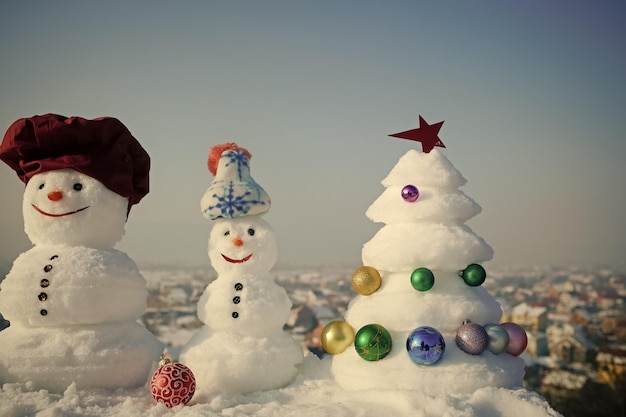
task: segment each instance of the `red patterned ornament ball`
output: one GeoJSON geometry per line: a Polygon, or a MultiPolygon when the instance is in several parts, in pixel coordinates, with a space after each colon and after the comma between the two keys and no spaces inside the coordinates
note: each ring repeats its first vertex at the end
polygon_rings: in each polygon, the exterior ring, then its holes
{"type": "Polygon", "coordinates": [[[165,362],[153,375],[151,381],[151,389],[152,395],[156,401],[162,403],[169,408],[182,404],[187,404],[191,399],[195,393],[196,383],[195,378],[191,370],[186,366],[180,363],[172,362],[165,362]]]}

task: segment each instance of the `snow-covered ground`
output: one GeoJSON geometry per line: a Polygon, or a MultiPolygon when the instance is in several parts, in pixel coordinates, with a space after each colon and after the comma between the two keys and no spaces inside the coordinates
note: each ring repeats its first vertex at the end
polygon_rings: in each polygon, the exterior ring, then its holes
{"type": "Polygon", "coordinates": [[[239,416],[316,416],[399,416],[428,417],[455,416],[460,417],[533,416],[558,416],[541,397],[531,391],[490,388],[481,389],[470,395],[454,395],[430,397],[415,391],[367,391],[351,392],[340,389],[330,377],[330,359],[319,360],[310,355],[300,367],[300,373],[294,382],[281,389],[235,396],[217,395],[202,403],[193,400],[190,404],[169,409],[154,401],[147,386],[129,390],[78,390],[72,384],[61,394],[52,394],[45,391],[33,390],[28,384],[5,384],[0,391],[0,417],[118,417],[141,416],[149,417],[170,416],[184,417],[239,416]]]}

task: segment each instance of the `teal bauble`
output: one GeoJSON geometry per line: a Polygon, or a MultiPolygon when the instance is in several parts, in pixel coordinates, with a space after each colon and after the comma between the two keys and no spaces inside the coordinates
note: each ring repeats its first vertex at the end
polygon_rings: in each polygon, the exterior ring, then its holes
{"type": "Polygon", "coordinates": [[[433,287],[435,278],[431,270],[427,268],[418,268],[413,271],[410,278],[411,280],[411,284],[415,290],[423,292],[427,291],[433,287]]]}
{"type": "Polygon", "coordinates": [[[383,326],[376,324],[369,324],[364,326],[356,333],[355,340],[355,348],[360,357],[368,361],[377,361],[382,359],[390,353],[392,345],[392,340],[390,334],[383,326]]]}
{"type": "Polygon", "coordinates": [[[510,337],[507,330],[503,327],[498,324],[487,324],[483,326],[487,333],[489,338],[488,350],[495,354],[500,354],[504,352],[507,348],[510,342],[510,337]]]}

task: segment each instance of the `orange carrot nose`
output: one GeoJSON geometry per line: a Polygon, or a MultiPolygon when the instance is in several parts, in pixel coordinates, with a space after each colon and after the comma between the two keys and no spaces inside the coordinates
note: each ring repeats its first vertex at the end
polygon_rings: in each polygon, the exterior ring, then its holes
{"type": "Polygon", "coordinates": [[[54,201],[58,201],[62,199],[63,197],[63,193],[60,191],[52,191],[50,192],[49,192],[47,196],[48,196],[49,200],[54,201]]]}
{"type": "Polygon", "coordinates": [[[243,241],[240,238],[236,237],[238,238],[234,238],[232,242],[234,246],[236,246],[238,247],[243,245],[243,241]]]}

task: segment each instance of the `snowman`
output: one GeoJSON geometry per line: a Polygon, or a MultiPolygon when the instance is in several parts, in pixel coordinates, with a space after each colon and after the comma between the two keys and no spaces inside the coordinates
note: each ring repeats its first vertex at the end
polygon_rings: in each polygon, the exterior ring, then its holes
{"type": "Polygon", "coordinates": [[[208,257],[219,276],[205,290],[198,302],[198,317],[205,324],[181,350],[180,362],[190,367],[196,377],[196,399],[202,401],[207,395],[220,392],[234,394],[268,390],[284,386],[293,380],[297,374],[296,366],[303,361],[303,349],[282,329],[290,313],[291,303],[284,289],[276,284],[268,274],[277,260],[277,245],[274,231],[261,216],[270,209],[270,198],[259,184],[251,178],[249,168],[250,152],[232,143],[214,146],[209,157],[209,169],[216,177],[201,200],[201,206],[204,217],[215,221],[208,240],[208,257]]]}
{"type": "Polygon", "coordinates": [[[129,210],[148,192],[149,156],[121,122],[113,118],[88,119],[47,114],[16,121],[7,131],[0,147],[0,158],[10,166],[26,184],[23,199],[23,214],[25,231],[34,247],[18,256],[0,288],[0,309],[11,325],[0,333],[0,383],[32,381],[34,387],[59,392],[74,382],[79,389],[94,387],[112,389],[138,386],[146,382],[162,351],[162,345],[138,320],[144,311],[147,295],[146,284],[135,263],[124,253],[112,248],[122,237],[129,210]]]}

